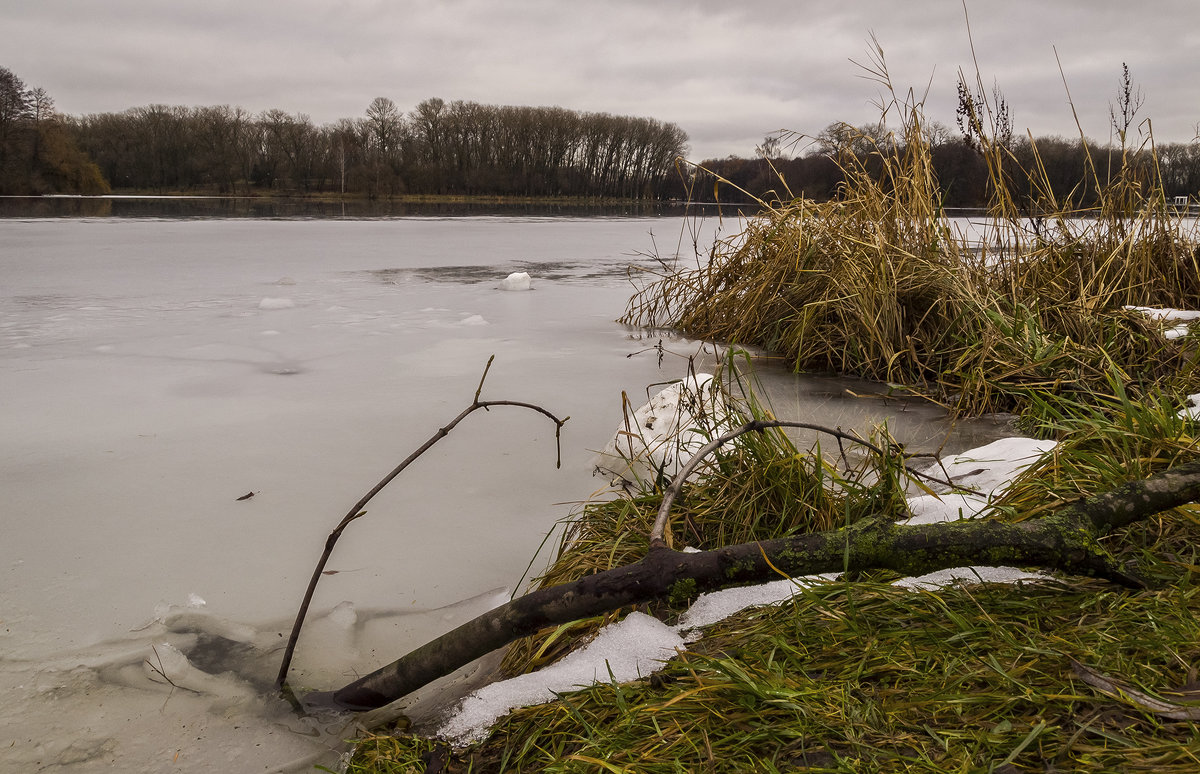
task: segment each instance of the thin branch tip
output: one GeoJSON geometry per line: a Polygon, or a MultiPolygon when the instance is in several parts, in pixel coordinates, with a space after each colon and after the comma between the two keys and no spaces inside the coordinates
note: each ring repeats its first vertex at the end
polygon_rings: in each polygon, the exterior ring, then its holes
{"type": "Polygon", "coordinates": [[[530,409],[547,417],[556,424],[556,469],[561,469],[561,441],[560,430],[566,419],[561,420],[545,408],[535,404],[517,401],[481,401],[479,397],[495,355],[488,360],[471,404],[446,425],[440,428],[421,446],[390,472],[351,508],[327,538],[323,552],[315,567],[293,625],[292,630],[285,648],[281,664],[275,683],[277,689],[284,690],[287,685],[286,679],[302,627],[317,586],[337,541],[349,523],[366,514],[365,505],[413,462],[436,443],[450,433],[458,424],[475,411],[481,409],[489,411],[492,406],[509,405],[530,409]]]}

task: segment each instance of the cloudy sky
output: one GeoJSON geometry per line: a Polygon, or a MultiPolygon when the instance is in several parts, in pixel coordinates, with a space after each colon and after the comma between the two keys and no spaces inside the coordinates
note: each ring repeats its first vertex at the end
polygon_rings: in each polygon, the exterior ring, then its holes
{"type": "Polygon", "coordinates": [[[868,63],[872,33],[883,50],[896,88],[926,93],[926,116],[953,127],[958,70],[1000,87],[1008,101],[1017,130],[1076,136],[1063,75],[1087,136],[1107,142],[1109,104],[1115,100],[1123,61],[1146,96],[1139,118],[1151,118],[1157,141],[1189,141],[1200,123],[1200,2],[1193,0],[967,0],[974,57],[960,0],[536,0],[0,0],[0,62],[32,86],[44,87],[68,115],[119,110],[154,103],[193,105],[231,104],[256,112],[271,108],[308,114],[318,124],[361,115],[374,96],[389,96],[405,112],[429,96],[497,104],[556,105],[579,110],[646,116],[677,123],[690,134],[692,159],[752,154],[765,135],[783,128],[812,136],[834,120],[862,124],[878,120],[879,89],[854,62],[868,63]]]}

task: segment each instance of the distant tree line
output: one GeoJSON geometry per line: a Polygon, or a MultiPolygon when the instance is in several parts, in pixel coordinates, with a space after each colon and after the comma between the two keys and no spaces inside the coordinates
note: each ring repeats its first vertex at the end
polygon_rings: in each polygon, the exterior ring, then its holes
{"type": "Polygon", "coordinates": [[[662,196],[676,158],[686,152],[687,135],[678,126],[651,119],[579,112],[556,107],[510,107],[429,98],[404,115],[391,99],[377,97],[361,117],[318,126],[306,115],[269,110],[256,115],[230,106],[192,107],[153,105],[68,119],[74,136],[114,188],[160,191],[211,191],[232,195],[264,190],[286,193],[351,193],[379,197],[403,194],[561,196],[648,198],[662,196]]]}
{"type": "Polygon", "coordinates": [[[10,70],[0,67],[0,194],[101,193],[109,189],[234,194],[267,191],[285,193],[343,193],[382,197],[405,194],[658,198],[663,195],[677,158],[686,155],[688,135],[676,125],[646,118],[574,111],[556,107],[517,107],[427,98],[406,115],[387,97],[373,99],[363,117],[317,126],[307,115],[274,109],[255,114],[230,106],[189,107],[155,104],[114,113],[65,116],[53,111],[53,101],[43,88],[30,89],[10,70]]]}
{"type": "MultiPolygon", "coordinates": [[[[0,66],[0,194],[97,193],[108,190],[242,194],[258,192],[351,194],[377,198],[407,194],[596,197],[738,202],[799,196],[822,201],[837,195],[848,155],[878,166],[886,155],[906,150],[883,126],[830,123],[795,157],[783,152],[787,136],[767,136],[754,158],[729,157],[704,161],[697,167],[676,163],[687,154],[687,134],[676,125],[646,118],[574,111],[556,107],[517,107],[427,98],[406,114],[388,97],[374,98],[362,116],[317,126],[307,115],[274,109],[255,114],[227,105],[200,107],[154,105],[74,117],[56,114],[51,97],[41,88],[29,88],[13,73],[0,66]]],[[[1014,201],[1034,207],[1051,196],[1063,209],[1090,207],[1108,176],[1129,169],[1147,179],[1158,176],[1168,197],[1200,195],[1200,143],[1134,144],[1130,138],[1143,99],[1124,64],[1119,89],[1110,109],[1115,141],[1104,145],[1078,139],[1014,137],[1007,105],[998,87],[988,99],[960,81],[957,132],[934,121],[923,128],[945,208],[984,208],[996,192],[981,145],[984,135],[1003,147],[1003,184],[1014,201]]]]}
{"type": "MultiPolygon", "coordinates": [[[[1080,139],[1012,137],[1004,136],[1003,179],[1012,200],[1033,210],[1047,201],[1049,192],[1063,209],[1085,209],[1096,204],[1098,189],[1124,168],[1145,182],[1159,175],[1167,199],[1179,196],[1200,199],[1200,142],[1129,146],[1123,142],[1106,145],[1080,139]],[[1041,180],[1043,170],[1050,192],[1031,182],[1041,180]]],[[[805,197],[820,201],[835,197],[843,180],[841,164],[849,154],[865,161],[868,168],[880,166],[885,153],[903,153],[906,149],[880,127],[832,124],[813,139],[804,153],[792,158],[781,153],[779,136],[766,137],[757,158],[730,157],[705,161],[674,178],[667,195],[705,202],[747,203],[759,199],[805,197]]],[[[960,135],[935,123],[925,132],[932,165],[942,192],[942,205],[948,208],[986,208],[994,192],[986,162],[969,130],[960,135]]]]}
{"type": "Polygon", "coordinates": [[[72,133],[61,115],[55,114],[53,101],[44,89],[27,87],[21,79],[5,67],[0,67],[0,195],[14,195],[60,193],[64,192],[94,194],[108,192],[108,187],[98,169],[77,146],[72,133]]]}
{"type": "MultiPolygon", "coordinates": [[[[1115,96],[1109,103],[1110,141],[1104,145],[1082,138],[1016,136],[1007,100],[997,84],[988,95],[978,77],[973,84],[960,74],[955,122],[959,131],[921,117],[919,141],[939,185],[942,206],[949,208],[984,208],[1001,196],[1026,210],[1031,216],[1096,207],[1103,190],[1118,180],[1125,191],[1147,193],[1160,191],[1169,200],[1185,196],[1193,204],[1200,195],[1200,136],[1188,143],[1155,144],[1147,123],[1136,118],[1146,100],[1123,62],[1115,96]]],[[[790,159],[780,152],[786,139],[795,147],[805,138],[780,132],[765,138],[754,159],[732,157],[707,161],[677,177],[669,194],[698,201],[746,202],[802,197],[822,201],[837,196],[846,168],[880,172],[888,158],[915,151],[881,124],[857,126],[835,121],[806,143],[803,154],[790,159]]]]}

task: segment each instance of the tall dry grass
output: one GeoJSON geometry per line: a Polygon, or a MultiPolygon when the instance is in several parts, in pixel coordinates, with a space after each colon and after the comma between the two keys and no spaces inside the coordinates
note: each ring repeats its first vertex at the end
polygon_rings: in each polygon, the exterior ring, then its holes
{"type": "Polygon", "coordinates": [[[721,242],[693,264],[676,263],[646,276],[621,319],[631,325],[675,328],[692,337],[763,347],[783,354],[796,370],[832,371],[911,385],[963,415],[1020,410],[1033,390],[1051,389],[1084,395],[1103,387],[1114,367],[1132,387],[1172,380],[1186,386],[1194,383],[1195,347],[1165,340],[1156,324],[1124,308],[1129,305],[1200,308],[1200,260],[1194,226],[1167,206],[1155,165],[1134,164],[1132,153],[1110,181],[1092,180],[1100,193],[1100,207],[1084,214],[1055,199],[1040,159],[1029,169],[1016,169],[1012,152],[985,132],[979,149],[989,161],[992,197],[987,238],[977,243],[955,230],[942,209],[920,102],[896,102],[889,106],[902,120],[885,145],[864,136],[855,145],[871,147],[869,153],[839,157],[845,181],[836,199],[819,203],[801,198],[766,203],[738,237],[721,242]]]}

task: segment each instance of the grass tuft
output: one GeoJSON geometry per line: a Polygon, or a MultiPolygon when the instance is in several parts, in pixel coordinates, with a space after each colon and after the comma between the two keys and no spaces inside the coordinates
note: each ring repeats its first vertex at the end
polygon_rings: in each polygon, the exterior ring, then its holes
{"type": "Polygon", "coordinates": [[[1024,410],[1031,390],[1052,390],[1084,396],[1103,388],[1111,368],[1124,374],[1132,390],[1167,379],[1195,387],[1196,347],[1164,339],[1158,326],[1124,306],[1194,306],[1200,295],[1200,252],[1193,223],[1167,207],[1157,164],[1146,165],[1127,155],[1125,165],[1107,184],[1097,180],[1101,204],[1086,214],[1037,193],[1050,190],[1042,165],[1014,173],[1005,146],[985,137],[982,151],[992,162],[994,199],[984,237],[976,242],[955,231],[942,208],[920,104],[894,104],[903,124],[884,146],[866,135],[857,139],[872,151],[838,158],[845,180],[837,199],[820,203],[802,199],[767,202],[739,236],[719,242],[711,253],[690,266],[680,262],[647,271],[622,320],[633,325],[674,328],[694,338],[732,341],[781,353],[797,371],[831,371],[913,386],[963,415],[1024,410]],[[1013,174],[1026,176],[1033,204],[1017,206],[1009,191],[1013,174]]]}

